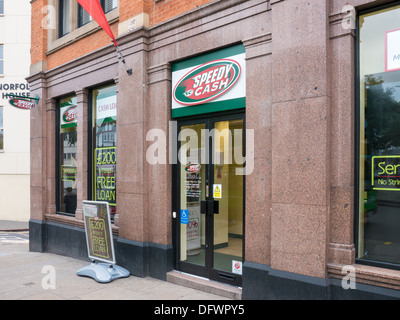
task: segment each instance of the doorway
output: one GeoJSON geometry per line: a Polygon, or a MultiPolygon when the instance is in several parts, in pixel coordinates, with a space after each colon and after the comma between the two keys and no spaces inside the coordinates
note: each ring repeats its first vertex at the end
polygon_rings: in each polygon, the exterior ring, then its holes
{"type": "Polygon", "coordinates": [[[178,270],[234,285],[241,286],[242,278],[242,264],[244,260],[244,177],[243,173],[245,154],[244,114],[237,114],[214,117],[178,121],[178,163],[174,169],[172,180],[176,182],[174,196],[174,210],[177,214],[174,227],[176,266],[178,270]]]}

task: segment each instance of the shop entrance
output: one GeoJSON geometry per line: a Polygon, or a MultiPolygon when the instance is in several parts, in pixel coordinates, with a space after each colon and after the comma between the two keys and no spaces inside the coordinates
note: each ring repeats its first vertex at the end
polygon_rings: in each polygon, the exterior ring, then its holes
{"type": "Polygon", "coordinates": [[[222,117],[202,118],[196,120],[178,121],[178,163],[174,170],[175,191],[174,200],[175,211],[177,215],[174,231],[176,237],[175,248],[177,270],[240,286],[242,279],[242,266],[244,255],[244,179],[243,171],[244,165],[245,130],[243,114],[222,117]]]}

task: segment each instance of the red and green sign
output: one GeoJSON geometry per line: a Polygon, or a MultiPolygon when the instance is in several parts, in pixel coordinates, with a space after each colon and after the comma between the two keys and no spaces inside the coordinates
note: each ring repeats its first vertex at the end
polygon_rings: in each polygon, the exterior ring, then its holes
{"type": "Polygon", "coordinates": [[[233,87],[238,80],[241,74],[241,68],[239,63],[233,60],[227,59],[221,59],[206,63],[192,70],[179,80],[174,89],[173,94],[173,98],[180,104],[190,106],[205,103],[213,100],[222,95],[233,87]]]}
{"type": "Polygon", "coordinates": [[[39,96],[38,95],[34,98],[24,96],[10,95],[11,94],[7,95],[12,98],[9,101],[10,105],[12,105],[14,107],[25,110],[29,110],[34,109],[37,105],[39,100],[39,96]]]}
{"type": "Polygon", "coordinates": [[[172,72],[172,118],[241,108],[245,107],[246,88],[245,69],[245,52],[242,44],[231,47],[172,64],[172,72]]]}
{"type": "Polygon", "coordinates": [[[76,97],[74,97],[60,104],[60,122],[61,128],[68,128],[75,127],[77,126],[78,110],[76,103],[76,97]]]}
{"type": "Polygon", "coordinates": [[[77,118],[77,107],[76,105],[72,105],[66,109],[62,115],[62,120],[63,118],[64,123],[69,123],[76,122],[77,118]]]}

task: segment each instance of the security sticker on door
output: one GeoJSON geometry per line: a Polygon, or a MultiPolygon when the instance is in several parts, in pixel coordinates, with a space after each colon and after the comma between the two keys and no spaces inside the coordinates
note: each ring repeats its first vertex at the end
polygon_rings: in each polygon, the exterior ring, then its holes
{"type": "Polygon", "coordinates": [[[243,262],[239,261],[232,260],[232,273],[239,274],[241,275],[242,273],[242,263],[243,262]]]}
{"type": "Polygon", "coordinates": [[[213,198],[222,198],[222,184],[214,184],[213,187],[213,198]]]}

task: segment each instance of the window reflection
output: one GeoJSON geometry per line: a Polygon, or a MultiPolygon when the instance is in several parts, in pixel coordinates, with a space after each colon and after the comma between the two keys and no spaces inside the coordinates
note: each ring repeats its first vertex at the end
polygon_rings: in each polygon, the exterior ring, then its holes
{"type": "Polygon", "coordinates": [[[391,44],[386,41],[387,33],[400,28],[400,5],[360,16],[360,148],[359,199],[358,258],[366,260],[388,263],[400,264],[400,124],[400,72],[387,69],[387,56],[388,48],[391,44]]]}

